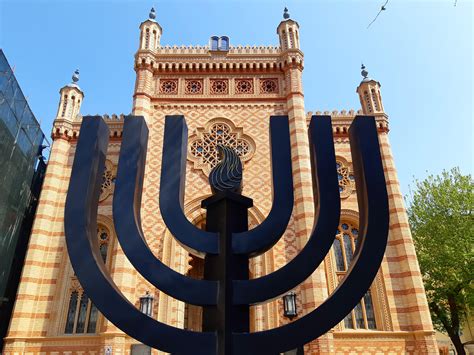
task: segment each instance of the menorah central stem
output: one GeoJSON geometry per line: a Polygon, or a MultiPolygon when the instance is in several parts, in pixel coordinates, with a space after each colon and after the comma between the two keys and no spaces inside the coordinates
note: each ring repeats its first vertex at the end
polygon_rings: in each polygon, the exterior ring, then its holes
{"type": "Polygon", "coordinates": [[[203,331],[217,331],[218,343],[217,355],[232,355],[232,332],[249,332],[249,306],[245,305],[234,306],[232,298],[233,290],[233,280],[243,280],[249,278],[249,258],[244,255],[236,255],[232,253],[232,234],[248,230],[248,208],[253,205],[253,200],[239,194],[228,191],[218,192],[202,202],[202,207],[207,209],[206,230],[212,232],[217,232],[219,236],[219,254],[207,254],[205,259],[204,276],[205,280],[215,280],[219,282],[217,306],[203,308],[203,331]]]}

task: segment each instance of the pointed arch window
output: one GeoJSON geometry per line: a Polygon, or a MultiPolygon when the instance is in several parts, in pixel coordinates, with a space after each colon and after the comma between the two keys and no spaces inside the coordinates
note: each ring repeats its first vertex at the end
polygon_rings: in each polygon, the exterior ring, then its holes
{"type": "MultiPolygon", "coordinates": [[[[98,309],[91,301],[80,285],[76,277],[74,275],[71,280],[70,295],[68,301],[68,309],[66,315],[66,321],[64,329],[64,334],[96,334],[98,317],[98,309]]],[[[98,224],[97,235],[100,253],[104,262],[107,263],[107,259],[110,240],[110,231],[104,226],[98,224]]]]}
{"type": "MultiPolygon", "coordinates": [[[[336,232],[336,237],[333,244],[333,250],[336,267],[336,272],[338,280],[341,280],[345,275],[350,266],[357,243],[359,232],[358,227],[351,223],[343,220],[339,225],[336,232]]],[[[344,319],[344,327],[347,329],[377,329],[376,325],[375,314],[370,289],[357,305],[344,319]]]]}

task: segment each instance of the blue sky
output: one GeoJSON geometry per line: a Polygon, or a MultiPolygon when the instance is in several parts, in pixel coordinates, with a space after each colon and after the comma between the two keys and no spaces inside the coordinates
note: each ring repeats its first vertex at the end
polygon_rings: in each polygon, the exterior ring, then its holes
{"type": "Polygon", "coordinates": [[[277,45],[276,27],[281,20],[283,7],[288,6],[291,17],[300,23],[301,45],[305,55],[304,88],[307,111],[360,108],[360,104],[355,90],[361,79],[360,65],[363,61],[372,77],[381,83],[384,106],[390,120],[390,138],[403,193],[407,194],[414,177],[421,179],[430,174],[459,165],[463,173],[473,173],[473,20],[474,4],[472,0],[455,0],[419,1],[390,0],[385,10],[368,30],[367,26],[386,0],[344,1],[327,0],[221,1],[42,1],[0,0],[0,43],[35,114],[41,121],[44,132],[49,135],[59,100],[58,90],[69,81],[74,68],[81,71],[80,85],[85,93],[81,114],[127,113],[131,111],[134,84],[133,57],[138,45],[140,22],[146,19],[151,6],[155,5],[158,20],[164,30],[161,44],[207,44],[210,35],[228,35],[232,45],[277,45]]]}

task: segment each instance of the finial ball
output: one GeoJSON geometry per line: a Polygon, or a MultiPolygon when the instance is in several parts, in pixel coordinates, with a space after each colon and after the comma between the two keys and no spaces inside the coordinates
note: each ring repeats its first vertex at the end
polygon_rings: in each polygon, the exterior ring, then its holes
{"type": "Polygon", "coordinates": [[[361,74],[364,78],[364,79],[368,77],[368,73],[369,74],[367,70],[365,70],[366,68],[364,64],[362,64],[361,67],[361,74]]]}
{"type": "Polygon", "coordinates": [[[152,7],[149,14],[149,18],[153,20],[156,18],[156,13],[154,7],[152,7]]]}
{"type": "Polygon", "coordinates": [[[76,83],[79,81],[79,71],[80,70],[76,69],[73,74],[72,76],[72,80],[75,84],[76,83]]]}
{"type": "Polygon", "coordinates": [[[290,13],[289,15],[288,10],[286,6],[284,9],[283,18],[285,19],[289,19],[290,17],[290,13]]]}

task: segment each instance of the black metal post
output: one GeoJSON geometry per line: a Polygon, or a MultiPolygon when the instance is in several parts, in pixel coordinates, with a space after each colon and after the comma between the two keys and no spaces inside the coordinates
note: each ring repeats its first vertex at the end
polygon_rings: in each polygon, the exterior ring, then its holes
{"type": "Polygon", "coordinates": [[[202,202],[202,207],[207,209],[206,230],[212,232],[217,232],[219,236],[219,254],[207,254],[205,258],[204,279],[209,280],[215,280],[219,282],[217,306],[204,306],[203,311],[203,331],[217,331],[217,355],[228,355],[232,353],[232,332],[238,333],[249,332],[249,305],[233,305],[233,280],[247,280],[249,276],[248,272],[249,260],[247,255],[237,255],[232,252],[232,233],[248,231],[248,214],[247,209],[253,205],[252,199],[230,191],[223,191],[215,194],[202,202]]]}

